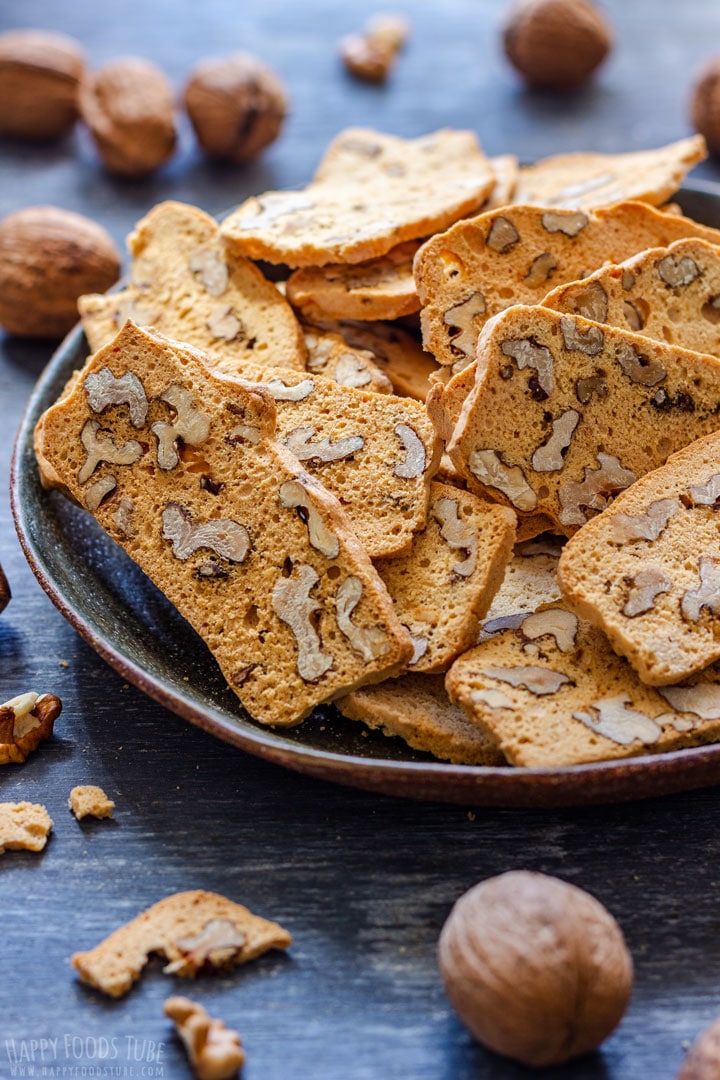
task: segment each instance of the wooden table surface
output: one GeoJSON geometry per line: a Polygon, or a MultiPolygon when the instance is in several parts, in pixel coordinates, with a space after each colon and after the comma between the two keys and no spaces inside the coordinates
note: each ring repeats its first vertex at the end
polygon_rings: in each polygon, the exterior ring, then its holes
{"type": "MultiPolygon", "coordinates": [[[[247,1051],[246,1080],[457,1080],[521,1078],[526,1071],[477,1047],[453,1016],[438,978],[435,955],[438,931],[457,896],[478,880],[514,867],[544,871],[588,889],[610,908],[623,927],[636,964],[636,988],[627,1016],[600,1053],[537,1076],[594,1080],[670,1080],[679,1068],[685,1043],[720,1012],[720,789],[607,808],[554,811],[485,810],[407,802],[339,788],[274,768],[204,735],[127,686],[81,641],[47,600],[25,564],[15,537],[6,493],[12,438],[31,387],[50,355],[50,345],[0,338],[0,555],[15,596],[0,621],[0,700],[30,689],[59,693],[65,705],[55,738],[26,763],[1,770],[0,799],[43,801],[57,824],[44,854],[7,853],[0,861],[0,1076],[51,1076],[184,1077],[186,1063],[161,1009],[168,990],[189,991],[241,1032],[247,1051]],[[195,886],[217,890],[288,926],[296,940],[288,955],[269,955],[227,977],[170,981],[155,962],[129,997],[114,1003],[78,984],[67,960],[160,897],[195,886]],[[117,802],[116,821],[78,825],[65,807],[69,788],[80,782],[100,783],[117,802]]],[[[573,149],[627,150],[660,144],[687,134],[687,98],[692,72],[720,39],[720,6],[712,0],[609,0],[606,7],[618,34],[614,55],[593,87],[569,100],[525,92],[504,63],[497,43],[502,4],[492,0],[405,3],[414,24],[414,38],[386,89],[350,82],[335,61],[335,39],[362,23],[368,9],[356,0],[285,5],[273,0],[74,0],[64,5],[48,0],[0,5],[0,29],[26,25],[63,30],[80,38],[94,64],[133,52],[162,64],[178,88],[197,59],[239,48],[252,50],[278,68],[294,103],[285,134],[258,163],[241,169],[209,165],[197,153],[185,123],[177,158],[153,179],[128,183],[102,173],[82,132],[53,147],[0,144],[0,215],[30,204],[51,203],[86,213],[106,225],[118,241],[155,201],[178,197],[218,213],[254,191],[306,182],[327,141],[346,124],[368,124],[410,136],[444,125],[475,128],[489,153],[513,152],[525,159],[573,149]]],[[[720,180],[718,164],[705,164],[697,174],[720,180]]]]}

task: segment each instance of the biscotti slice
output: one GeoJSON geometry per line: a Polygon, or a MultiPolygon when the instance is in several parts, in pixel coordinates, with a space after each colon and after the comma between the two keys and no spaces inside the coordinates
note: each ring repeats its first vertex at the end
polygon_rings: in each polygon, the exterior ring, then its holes
{"type": "Polygon", "coordinates": [[[375,362],[390,380],[396,394],[425,401],[430,388],[430,376],[439,370],[437,365],[411,334],[396,324],[379,321],[367,322],[352,320],[321,321],[316,328],[338,333],[350,346],[371,352],[375,362]]]}
{"type": "Polygon", "coordinates": [[[665,246],[684,237],[698,237],[720,245],[720,232],[683,217],[665,214],[643,203],[626,203],[593,212],[538,208],[518,205],[483,214],[457,223],[445,233],[432,237],[417,252],[414,268],[417,291],[423,306],[421,315],[424,347],[442,364],[460,369],[475,360],[478,335],[486,320],[515,303],[536,304],[555,286],[583,278],[608,262],[617,263],[651,247],[665,246]]]}
{"type": "Polygon", "coordinates": [[[544,605],[556,604],[561,601],[561,592],[556,580],[557,566],[562,550],[560,538],[548,535],[516,543],[512,557],[505,569],[503,580],[481,624],[477,643],[482,643],[503,630],[519,626],[526,616],[544,605]]]}
{"type": "Polygon", "coordinates": [[[495,175],[495,184],[482,208],[483,212],[511,204],[513,201],[519,175],[519,163],[517,157],[510,155],[502,155],[489,158],[495,175]]]}
{"type": "Polygon", "coordinates": [[[591,209],[628,200],[636,200],[659,206],[670,198],[678,189],[687,173],[708,155],[704,137],[696,135],[656,149],[617,154],[586,152],[564,154],[546,158],[534,165],[521,168],[515,194],[515,201],[531,205],[591,209]]]}
{"type": "Polygon", "coordinates": [[[391,249],[386,255],[370,261],[353,265],[340,264],[296,270],[288,280],[286,295],[293,306],[299,310],[302,317],[310,321],[341,319],[376,320],[390,320],[414,313],[420,308],[413,275],[413,258],[419,246],[419,242],[408,242],[391,249]]]}
{"type": "Polygon", "coordinates": [[[374,361],[374,356],[370,351],[349,346],[340,334],[305,325],[303,330],[307,353],[307,370],[312,373],[324,376],[344,386],[348,386],[380,393],[393,393],[393,386],[390,380],[374,361]]]}
{"type": "Polygon", "coordinates": [[[430,501],[426,529],[414,537],[411,551],[404,557],[376,561],[376,567],[393,600],[398,617],[410,634],[415,651],[407,666],[411,672],[435,672],[447,670],[454,659],[477,640],[479,625],[502,581],[515,539],[515,515],[505,507],[483,501],[469,492],[434,482],[430,485],[430,501]]]}
{"type": "Polygon", "coordinates": [[[127,240],[132,260],[130,283],[122,292],[81,297],[78,306],[91,350],[96,351],[112,339],[128,319],[205,350],[212,357],[220,355],[303,370],[306,353],[302,330],[289,304],[251,261],[226,252],[215,220],[195,207],[175,202],[165,202],[154,207],[137,225],[127,240]]]}
{"type": "Polygon", "coordinates": [[[466,401],[447,452],[472,489],[508,503],[521,513],[547,515],[561,532],[571,535],[620,491],[665,462],[671,454],[717,428],[720,397],[720,360],[543,308],[517,307],[503,313],[485,327],[479,343],[477,381],[466,401]]]}
{"type": "Polygon", "coordinates": [[[363,683],[396,675],[413,653],[409,637],[396,618],[390,597],[355,535],[338,501],[309,475],[276,439],[273,395],[263,387],[210,373],[201,354],[128,323],[114,341],[89,360],[73,392],[47,411],[37,428],[37,451],[77,503],[87,508],[114,540],[120,544],[203,638],[234,692],[257,722],[281,726],[295,725],[317,705],[363,683]]]}
{"type": "Polygon", "coordinates": [[[720,541],[718,532],[720,504],[720,434],[716,433],[690,445],[674,456],[662,467],[644,477],[576,535],[566,546],[559,568],[559,583],[573,609],[606,631],[615,649],[629,659],[643,681],[653,685],[664,685],[685,679],[720,659],[720,541]]]}
{"type": "Polygon", "coordinates": [[[443,130],[415,139],[406,139],[360,128],[343,131],[331,144],[312,183],[300,191],[273,191],[248,199],[221,224],[222,235],[232,252],[294,267],[362,262],[382,256],[403,242],[427,236],[479,208],[494,186],[494,173],[472,132],[443,130]]]}
{"type": "Polygon", "coordinates": [[[239,369],[230,364],[226,372],[263,385],[272,393],[277,409],[277,437],[318,481],[340,500],[351,525],[368,554],[375,559],[409,552],[414,534],[425,527],[430,481],[439,466],[442,447],[423,406],[414,400],[343,386],[319,376],[244,363],[239,369]]]}
{"type": "Polygon", "coordinates": [[[604,633],[562,606],[553,606],[528,615],[516,628],[503,631],[459,658],[445,677],[449,696],[487,736],[496,741],[510,764],[538,768],[552,768],[666,751],[720,740],[720,672],[702,674],[693,686],[656,689],[644,685],[628,662],[614,653],[604,633]]]}
{"type": "Polygon", "coordinates": [[[698,239],[679,240],[665,248],[653,248],[617,266],[609,266],[596,272],[585,280],[560,287],[549,294],[542,304],[555,310],[577,314],[597,322],[609,324],[650,338],[711,355],[720,355],[720,248],[698,239]]]}
{"type": "Polygon", "coordinates": [[[397,736],[413,748],[457,764],[471,764],[487,766],[504,765],[504,758],[496,744],[468,720],[464,711],[449,701],[442,675],[408,674],[373,687],[358,690],[337,702],[337,706],[345,717],[363,722],[372,729],[379,729],[389,737],[397,736]]]}

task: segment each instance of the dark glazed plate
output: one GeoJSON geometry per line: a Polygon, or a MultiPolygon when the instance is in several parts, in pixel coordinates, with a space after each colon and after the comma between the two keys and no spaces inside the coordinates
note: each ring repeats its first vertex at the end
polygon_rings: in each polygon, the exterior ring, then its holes
{"type": "MultiPolygon", "coordinates": [[[[389,739],[342,718],[333,706],[325,707],[294,730],[274,731],[252,722],[228,687],[202,641],[127,556],[88,515],[55,492],[42,491],[33,452],[33,428],[41,413],[56,400],[74,369],[82,365],[88,351],[82,328],[76,327],[59,347],[34,389],[17,436],[11,476],[11,499],[16,526],[27,560],[46,593],[77,631],[116,671],[162,705],[222,739],[246,751],[292,769],[337,782],[399,796],[472,805],[519,806],[562,806],[636,799],[720,783],[720,745],[605,763],[548,770],[448,765],[411,750],[398,739],[389,739]]],[[[697,182],[683,188],[678,199],[686,213],[709,225],[720,227],[720,186],[697,182]]]]}

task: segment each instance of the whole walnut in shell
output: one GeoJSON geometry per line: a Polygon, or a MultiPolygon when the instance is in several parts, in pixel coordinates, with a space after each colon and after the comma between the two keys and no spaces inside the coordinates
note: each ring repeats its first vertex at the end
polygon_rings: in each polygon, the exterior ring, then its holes
{"type": "Polygon", "coordinates": [[[242,163],[254,157],[277,137],[282,127],[288,106],[285,90],[277,76],[262,62],[248,54],[238,53],[224,58],[209,59],[199,64],[193,71],[184,91],[185,106],[202,149],[211,157],[242,163]]]}
{"type": "Polygon", "coordinates": [[[162,70],[145,60],[131,57],[114,60],[85,78],[80,90],[80,108],[83,119],[89,128],[105,167],[111,172],[130,177],[144,176],[163,164],[174,152],[177,141],[172,88],[162,70]]]}
{"type": "Polygon", "coordinates": [[[506,54],[513,65],[529,84],[537,87],[559,90],[575,89],[587,81],[609,52],[612,43],[611,32],[605,20],[588,0],[520,0],[509,11],[504,31],[504,45],[506,54]]]}
{"type": "Polygon", "coordinates": [[[439,944],[439,961],[448,996],[459,1016],[478,1041],[497,1052],[534,1067],[560,1063],[596,1048],[613,1030],[625,1011],[632,985],[632,961],[618,924],[605,908],[588,893],[552,877],[523,871],[506,873],[475,886],[458,900],[443,928],[439,944]]]}
{"type": "Polygon", "coordinates": [[[63,34],[34,30],[15,30],[0,34],[0,134],[28,140],[41,140],[57,138],[68,132],[75,123],[78,113],[77,101],[78,87],[84,71],[84,56],[81,48],[77,42],[63,34]]]}
{"type": "Polygon", "coordinates": [[[720,56],[715,56],[701,68],[693,89],[691,103],[691,116],[693,125],[698,132],[704,136],[710,150],[716,154],[720,154],[720,56]]]}
{"type": "Polygon", "coordinates": [[[677,1080],[713,1080],[720,1075],[720,1017],[700,1033],[692,1044],[677,1076],[677,1080]]]}
{"type": "Polygon", "coordinates": [[[84,293],[104,292],[118,279],[120,268],[120,256],[111,238],[103,228],[84,216],[54,207],[40,206],[21,210],[0,221],[0,323],[9,333],[21,336],[57,338],[63,336],[77,321],[77,298],[84,293]]]}

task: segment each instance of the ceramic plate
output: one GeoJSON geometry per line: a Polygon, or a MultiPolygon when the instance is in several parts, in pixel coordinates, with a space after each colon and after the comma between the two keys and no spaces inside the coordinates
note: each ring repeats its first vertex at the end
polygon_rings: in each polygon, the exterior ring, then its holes
{"type": "MultiPolygon", "coordinates": [[[[243,710],[199,637],[127,556],[106,535],[92,518],[55,492],[42,492],[32,449],[33,428],[40,414],[56,399],[73,370],[82,365],[88,351],[82,328],[76,327],[59,347],[35,388],[17,436],[11,482],[13,511],[20,540],[30,565],[43,588],[75,629],[118,673],[160,703],[200,727],[246,751],[292,769],[325,779],[395,795],[473,805],[542,806],[618,801],[688,789],[720,782],[720,745],[605,763],[548,770],[448,765],[411,750],[405,744],[343,719],[333,706],[324,707],[297,728],[274,731],[256,724],[243,710]]],[[[698,183],[686,185],[678,199],[687,214],[720,228],[720,186],[698,183]]]]}

